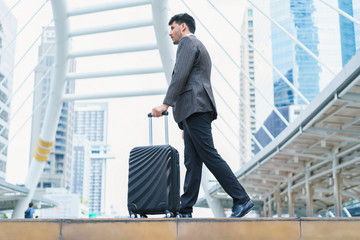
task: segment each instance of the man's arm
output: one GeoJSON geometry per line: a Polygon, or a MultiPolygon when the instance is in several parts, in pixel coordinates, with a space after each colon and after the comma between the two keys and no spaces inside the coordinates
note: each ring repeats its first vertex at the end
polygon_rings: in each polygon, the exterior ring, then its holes
{"type": "Polygon", "coordinates": [[[192,69],[196,54],[196,52],[191,41],[188,37],[186,37],[180,41],[177,51],[176,57],[176,61],[172,78],[162,105],[152,108],[152,117],[160,117],[164,111],[168,110],[169,106],[173,106],[175,97],[180,93],[185,85],[189,75],[192,69]]]}
{"type": "Polygon", "coordinates": [[[180,42],[177,50],[175,67],[173,72],[171,82],[169,86],[165,97],[163,103],[168,105],[173,106],[176,96],[180,94],[184,87],[187,81],[194,64],[196,53],[196,49],[192,41],[189,37],[184,37],[180,42]]]}

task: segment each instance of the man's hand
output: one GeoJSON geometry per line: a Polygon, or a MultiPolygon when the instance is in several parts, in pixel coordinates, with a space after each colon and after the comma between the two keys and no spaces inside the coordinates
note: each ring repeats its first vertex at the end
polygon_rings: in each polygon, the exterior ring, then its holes
{"type": "Polygon", "coordinates": [[[152,109],[152,113],[151,113],[153,117],[158,117],[162,116],[162,113],[167,110],[168,110],[169,106],[169,105],[166,104],[162,104],[162,105],[155,107],[152,109]]]}

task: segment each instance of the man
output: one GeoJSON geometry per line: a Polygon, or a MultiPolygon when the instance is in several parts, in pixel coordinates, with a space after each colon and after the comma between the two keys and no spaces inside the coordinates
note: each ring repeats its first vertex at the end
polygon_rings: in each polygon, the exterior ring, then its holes
{"type": "Polygon", "coordinates": [[[25,212],[25,218],[35,218],[35,213],[34,206],[32,202],[29,203],[29,207],[25,212]]]}
{"type": "Polygon", "coordinates": [[[197,200],[201,181],[202,165],[203,162],[221,185],[226,192],[233,198],[233,205],[231,217],[241,217],[247,214],[251,210],[254,205],[245,190],[240,184],[228,165],[217,152],[214,146],[211,129],[211,122],[217,118],[217,112],[212,90],[210,79],[211,71],[211,59],[204,45],[193,35],[195,31],[195,21],[189,14],[184,13],[173,16],[168,23],[172,27],[169,35],[175,45],[179,44],[176,55],[176,61],[173,72],[171,81],[162,105],[152,108],[152,116],[159,117],[172,105],[174,118],[184,133],[185,157],[184,162],[187,170],[184,185],[184,192],[181,198],[181,206],[180,213],[182,217],[192,217],[193,207],[197,200]]]}

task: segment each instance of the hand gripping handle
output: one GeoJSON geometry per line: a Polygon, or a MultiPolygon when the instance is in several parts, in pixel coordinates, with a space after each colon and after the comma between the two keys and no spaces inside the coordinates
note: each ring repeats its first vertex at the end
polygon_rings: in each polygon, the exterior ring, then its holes
{"type": "MultiPolygon", "coordinates": [[[[165,111],[161,114],[164,116],[165,130],[165,144],[169,144],[168,131],[168,111],[165,111]]],[[[153,117],[151,113],[148,114],[149,122],[149,145],[153,145],[153,141],[152,124],[152,117],[153,117]]]]}

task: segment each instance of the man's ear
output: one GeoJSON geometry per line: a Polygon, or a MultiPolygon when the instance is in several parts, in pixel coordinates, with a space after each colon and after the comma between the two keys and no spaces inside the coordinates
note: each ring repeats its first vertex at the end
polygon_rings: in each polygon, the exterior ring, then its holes
{"type": "Polygon", "coordinates": [[[181,31],[184,32],[187,28],[187,27],[186,23],[181,23],[181,31]]]}

